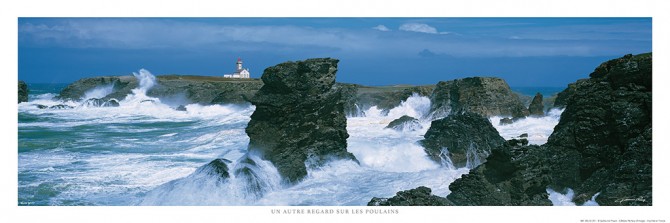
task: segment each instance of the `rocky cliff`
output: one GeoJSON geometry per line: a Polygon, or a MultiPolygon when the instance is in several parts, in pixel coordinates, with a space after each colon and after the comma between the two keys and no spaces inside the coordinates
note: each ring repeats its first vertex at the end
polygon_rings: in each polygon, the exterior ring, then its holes
{"type": "Polygon", "coordinates": [[[516,118],[528,116],[528,111],[519,99],[517,95],[513,93],[505,81],[499,78],[491,77],[469,77],[471,78],[458,79],[450,81],[442,81],[438,83],[435,89],[430,97],[431,101],[431,113],[435,116],[442,117],[452,113],[457,113],[466,111],[475,113],[486,116],[510,116],[516,118]]]}
{"type": "Polygon", "coordinates": [[[551,163],[553,180],[551,186],[558,190],[568,187],[574,189],[576,202],[581,203],[589,199],[595,194],[601,192],[596,201],[602,205],[652,205],[652,175],[652,54],[643,54],[635,56],[629,55],[603,63],[590,74],[590,79],[579,81],[573,85],[574,91],[568,100],[560,121],[546,143],[552,155],[551,163]]]}
{"type": "MultiPolygon", "coordinates": [[[[188,100],[186,103],[214,104],[241,103],[246,103],[248,98],[250,98],[262,87],[263,83],[257,79],[234,79],[218,77],[202,76],[174,75],[163,75],[155,77],[157,84],[147,91],[147,95],[152,97],[163,98],[183,97],[188,100]]],[[[101,99],[106,100],[113,98],[123,100],[134,89],[138,87],[138,82],[136,78],[132,76],[111,76],[109,77],[102,77],[84,78],[69,85],[60,92],[59,98],[66,100],[80,100],[88,91],[97,87],[112,85],[114,90],[108,95],[101,99]]]]}
{"type": "Polygon", "coordinates": [[[27,84],[23,81],[18,80],[18,103],[25,102],[29,101],[28,100],[28,98],[29,90],[27,84]]]}
{"type": "Polygon", "coordinates": [[[327,58],[321,58],[295,62],[286,62],[266,69],[262,75],[263,87],[251,98],[251,102],[256,108],[246,129],[248,135],[250,139],[249,148],[250,152],[257,152],[274,164],[283,178],[290,183],[294,183],[300,180],[307,174],[306,170],[308,165],[318,166],[332,159],[355,159],[354,155],[346,151],[348,134],[346,130],[346,119],[344,111],[344,100],[342,96],[341,88],[334,87],[338,60],[327,58]]]}
{"type": "MultiPolygon", "coordinates": [[[[541,146],[527,145],[521,140],[508,140],[504,145],[492,150],[485,163],[473,169],[467,174],[449,185],[451,192],[447,197],[451,205],[551,205],[546,189],[551,188],[557,191],[565,191],[569,188],[573,189],[575,195],[573,201],[579,205],[594,197],[598,205],[652,205],[652,54],[629,55],[602,63],[588,78],[569,85],[562,97],[565,102],[565,108],[560,120],[546,144],[541,146]]],[[[377,199],[375,204],[380,205],[388,201],[377,199]]]]}
{"type": "Polygon", "coordinates": [[[452,114],[445,118],[433,121],[429,129],[424,136],[425,139],[420,142],[431,159],[439,163],[444,163],[446,158],[451,161],[454,166],[458,168],[467,166],[473,168],[483,162],[492,151],[503,144],[505,140],[500,136],[498,132],[492,125],[486,117],[470,112],[465,112],[460,114],[452,114]]]}

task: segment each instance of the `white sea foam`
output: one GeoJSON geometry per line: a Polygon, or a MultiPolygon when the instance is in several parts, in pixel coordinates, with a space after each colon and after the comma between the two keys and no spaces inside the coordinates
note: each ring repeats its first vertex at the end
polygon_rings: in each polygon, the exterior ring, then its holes
{"type": "Polygon", "coordinates": [[[102,98],[112,93],[114,88],[114,84],[110,84],[106,85],[98,86],[85,92],[84,96],[82,99],[84,100],[94,98],[102,98]]]}
{"type": "Polygon", "coordinates": [[[528,135],[529,144],[541,145],[546,143],[554,128],[559,122],[563,109],[551,109],[545,116],[537,117],[528,117],[518,120],[511,124],[500,125],[500,119],[504,117],[494,116],[489,119],[501,136],[507,140],[514,138],[518,138],[521,134],[527,133],[528,135]]]}
{"type": "MultiPolygon", "coordinates": [[[[568,188],[565,194],[558,192],[555,191],[549,188],[545,189],[549,194],[549,198],[554,206],[576,206],[576,205],[572,200],[574,197],[574,192],[572,189],[568,188]]],[[[599,205],[595,200],[598,196],[601,193],[599,192],[597,193],[591,197],[591,199],[587,201],[583,204],[580,206],[599,206],[599,205]]]]}

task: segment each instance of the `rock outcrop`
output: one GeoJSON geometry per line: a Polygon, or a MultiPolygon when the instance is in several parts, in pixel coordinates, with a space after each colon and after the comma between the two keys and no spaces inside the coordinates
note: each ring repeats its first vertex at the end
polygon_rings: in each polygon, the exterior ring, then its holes
{"type": "Polygon", "coordinates": [[[575,194],[573,201],[579,205],[600,193],[595,199],[599,205],[652,205],[652,199],[652,112],[652,87],[651,83],[652,57],[650,53],[635,56],[629,55],[603,63],[590,75],[590,79],[580,80],[569,87],[571,96],[567,98],[565,109],[560,120],[546,144],[542,146],[523,146],[523,140],[511,140],[501,149],[493,150],[486,163],[474,169],[450,185],[451,194],[446,197],[456,205],[547,205],[546,187],[559,191],[564,191],[571,187],[575,194]]]}
{"type": "Polygon", "coordinates": [[[576,90],[576,86],[581,83],[588,81],[588,79],[580,79],[574,83],[570,83],[567,88],[557,94],[553,104],[554,109],[555,108],[565,108],[570,97],[574,94],[576,90]]]}
{"type": "Polygon", "coordinates": [[[546,148],[534,145],[526,146],[519,140],[514,139],[507,142],[498,149],[492,151],[491,155],[487,158],[487,162],[472,170],[461,178],[453,182],[449,187],[451,191],[447,198],[456,205],[465,206],[504,206],[513,205],[518,206],[541,205],[551,205],[546,188],[550,181],[550,177],[546,174],[550,169],[546,162],[546,148]]]}
{"type": "Polygon", "coordinates": [[[453,205],[448,199],[431,194],[431,189],[423,186],[417,188],[409,190],[397,192],[396,196],[389,198],[373,198],[368,204],[368,206],[444,206],[453,205]]]}
{"type": "Polygon", "coordinates": [[[422,128],[422,127],[418,119],[405,115],[403,115],[403,116],[390,122],[385,128],[388,128],[393,129],[397,131],[406,131],[404,130],[412,131],[417,130],[422,128]]]}
{"type": "Polygon", "coordinates": [[[518,95],[513,93],[505,81],[499,78],[491,77],[469,77],[471,78],[458,79],[446,82],[442,81],[438,83],[430,98],[431,100],[431,107],[430,111],[433,116],[442,117],[453,113],[468,112],[472,112],[489,117],[492,116],[510,116],[516,118],[528,116],[528,111],[519,99],[518,95]]]}
{"type": "Polygon", "coordinates": [[[18,80],[18,103],[25,102],[29,101],[28,100],[28,98],[29,90],[27,84],[23,81],[18,80]]]}
{"type": "Polygon", "coordinates": [[[354,155],[346,151],[348,134],[346,130],[346,119],[344,111],[344,102],[340,88],[334,87],[338,59],[321,58],[295,62],[287,62],[265,69],[261,79],[264,83],[263,87],[251,98],[251,102],[256,108],[246,129],[248,135],[250,139],[249,152],[257,152],[273,163],[284,180],[290,183],[294,183],[302,179],[307,173],[307,165],[318,166],[332,159],[355,159],[354,155]]]}
{"type": "Polygon", "coordinates": [[[437,162],[445,164],[446,158],[451,161],[456,168],[467,166],[473,168],[485,160],[492,150],[502,145],[505,141],[491,124],[488,119],[478,114],[470,112],[466,112],[461,114],[452,114],[445,118],[433,121],[429,129],[424,136],[425,139],[420,142],[424,147],[426,152],[431,158],[437,162]]]}
{"type": "Polygon", "coordinates": [[[574,91],[568,99],[560,120],[546,144],[550,148],[553,181],[551,187],[559,191],[566,188],[572,188],[575,192],[575,202],[582,203],[600,191],[596,201],[602,205],[652,205],[652,86],[652,57],[650,53],[635,56],[629,55],[603,63],[590,74],[590,79],[579,81],[573,85],[574,91]]]}
{"type": "MultiPolygon", "coordinates": [[[[157,84],[147,91],[148,96],[160,98],[183,97],[190,103],[209,104],[234,104],[247,103],[248,98],[250,98],[262,87],[263,83],[257,79],[235,79],[219,77],[205,76],[171,75],[156,76],[157,84]]],[[[69,85],[61,91],[58,97],[65,100],[79,100],[84,96],[86,92],[97,87],[109,85],[113,86],[112,92],[108,95],[100,99],[107,100],[114,98],[122,101],[133,89],[137,88],[139,83],[134,76],[112,76],[110,77],[103,77],[85,78],[77,81],[69,85]]]]}
{"type": "Polygon", "coordinates": [[[534,116],[544,116],[544,112],[543,95],[538,92],[534,97],[531,102],[528,109],[529,113],[529,115],[534,116]]]}
{"type": "Polygon", "coordinates": [[[228,164],[232,163],[232,162],[226,159],[220,158],[218,158],[203,166],[197,169],[196,172],[201,172],[218,177],[220,180],[224,180],[229,178],[230,176],[228,164]]]}

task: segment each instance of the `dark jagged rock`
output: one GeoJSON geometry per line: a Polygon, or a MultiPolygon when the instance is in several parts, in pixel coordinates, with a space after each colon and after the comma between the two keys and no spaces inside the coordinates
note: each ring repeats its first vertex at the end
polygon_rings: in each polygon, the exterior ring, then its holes
{"type": "Polygon", "coordinates": [[[361,85],[341,83],[335,83],[335,87],[340,89],[340,90],[344,104],[344,110],[346,115],[352,117],[356,117],[363,112],[361,106],[357,104],[358,89],[361,85]]]}
{"type": "Polygon", "coordinates": [[[409,130],[412,131],[417,130],[422,128],[421,124],[420,124],[418,119],[405,115],[403,115],[403,116],[390,122],[385,128],[388,128],[393,129],[399,131],[409,130]]]}
{"type": "Polygon", "coordinates": [[[57,104],[59,105],[54,105],[49,107],[49,109],[63,110],[64,109],[73,109],[74,107],[67,105],[61,104],[57,104]]]}
{"type": "Polygon", "coordinates": [[[515,121],[511,118],[503,118],[499,120],[499,125],[506,125],[511,124],[515,121]]]}
{"type": "Polygon", "coordinates": [[[574,94],[576,90],[576,86],[581,83],[585,82],[589,79],[580,79],[574,83],[570,83],[567,88],[557,94],[553,104],[553,107],[558,108],[565,108],[570,97],[574,94]]]}
{"type": "Polygon", "coordinates": [[[104,107],[119,107],[120,105],[118,101],[119,100],[117,100],[113,98],[111,99],[110,99],[103,104],[104,107]]]}
{"type": "Polygon", "coordinates": [[[527,138],[529,136],[528,133],[524,133],[518,136],[520,138],[527,138]]]}
{"type": "Polygon", "coordinates": [[[187,111],[187,109],[184,105],[180,105],[176,108],[175,109],[175,110],[180,111],[187,111]]]}
{"type": "Polygon", "coordinates": [[[435,161],[440,162],[447,156],[449,157],[455,167],[464,167],[468,163],[473,167],[480,164],[490,154],[492,150],[502,145],[505,141],[491,124],[488,119],[478,114],[470,112],[466,112],[461,114],[452,114],[445,118],[433,121],[429,129],[424,136],[425,140],[420,141],[428,155],[435,161]],[[448,149],[448,155],[444,152],[443,148],[448,149]]]}
{"type": "Polygon", "coordinates": [[[85,106],[94,107],[116,107],[120,106],[118,101],[116,99],[112,99],[106,100],[96,98],[92,98],[83,102],[84,107],[85,106]]]}
{"type": "Polygon", "coordinates": [[[453,205],[448,199],[431,194],[431,189],[423,186],[417,188],[409,190],[397,192],[396,196],[389,198],[373,198],[368,204],[368,206],[446,206],[453,205]]]}
{"type": "Polygon", "coordinates": [[[445,116],[452,113],[458,113],[466,111],[475,113],[489,117],[492,116],[509,116],[517,118],[528,116],[528,111],[519,99],[517,95],[512,92],[506,82],[500,78],[488,77],[472,77],[470,78],[458,79],[446,82],[442,81],[438,83],[430,98],[431,100],[431,113],[435,116],[445,116]]]}
{"type": "Polygon", "coordinates": [[[591,78],[571,85],[573,89],[560,120],[546,144],[542,146],[524,146],[523,138],[511,140],[501,149],[493,150],[486,163],[474,169],[450,185],[451,194],[446,197],[456,205],[548,205],[545,191],[548,187],[560,192],[572,187],[575,193],[573,201],[580,205],[599,193],[595,200],[601,205],[652,205],[652,179],[651,78],[652,54],[645,54],[635,56],[630,55],[603,63],[591,74],[591,78]]]}
{"type": "Polygon", "coordinates": [[[590,75],[591,79],[579,81],[573,85],[574,89],[560,120],[546,144],[550,149],[553,181],[551,186],[559,191],[569,187],[575,191],[575,202],[582,203],[590,198],[596,193],[601,192],[596,201],[602,205],[652,205],[652,181],[652,89],[651,83],[652,57],[650,53],[635,56],[629,55],[603,63],[590,75]]]}
{"type": "Polygon", "coordinates": [[[38,104],[34,105],[39,109],[47,109],[48,107],[49,106],[38,104]]]}
{"type": "MultiPolygon", "coordinates": [[[[174,75],[163,75],[156,77],[156,85],[147,91],[148,96],[161,98],[182,95],[191,103],[210,104],[235,104],[248,103],[246,99],[250,98],[262,87],[263,83],[257,79],[233,79],[220,77],[202,76],[174,75]]],[[[138,80],[133,76],[112,76],[110,77],[103,77],[85,78],[77,81],[69,85],[60,92],[58,98],[66,100],[79,100],[84,96],[86,92],[100,86],[113,85],[113,92],[101,99],[106,100],[114,98],[123,100],[127,95],[132,93],[132,89],[138,88],[138,80]]]]}
{"type": "Polygon", "coordinates": [[[29,101],[28,100],[28,98],[29,90],[27,84],[23,81],[18,80],[18,103],[25,102],[29,101]]]}
{"type": "Polygon", "coordinates": [[[211,174],[220,177],[220,179],[228,179],[230,176],[228,164],[232,163],[231,162],[231,161],[221,158],[219,158],[214,160],[202,167],[197,170],[197,171],[206,172],[207,174],[211,174]]]}
{"type": "Polygon", "coordinates": [[[538,205],[551,205],[546,188],[551,179],[547,175],[549,168],[546,164],[545,157],[546,149],[535,145],[523,146],[520,140],[509,140],[499,149],[493,150],[491,155],[487,158],[487,162],[472,170],[461,178],[453,182],[449,187],[451,193],[446,197],[456,205],[465,206],[498,206],[519,205],[523,206],[538,205]]]}
{"type": "Polygon", "coordinates": [[[544,116],[544,110],[543,99],[543,95],[538,92],[534,97],[531,102],[528,109],[529,111],[529,115],[534,116],[544,116]]]}
{"type": "Polygon", "coordinates": [[[346,130],[346,120],[340,88],[334,87],[338,59],[321,58],[295,62],[287,62],[265,69],[262,78],[264,85],[250,101],[256,108],[245,131],[250,139],[249,152],[259,152],[266,159],[272,162],[285,180],[291,183],[297,182],[306,175],[306,161],[310,160],[307,165],[318,166],[334,158],[339,159],[355,159],[354,155],[346,151],[348,134],[346,130]]]}

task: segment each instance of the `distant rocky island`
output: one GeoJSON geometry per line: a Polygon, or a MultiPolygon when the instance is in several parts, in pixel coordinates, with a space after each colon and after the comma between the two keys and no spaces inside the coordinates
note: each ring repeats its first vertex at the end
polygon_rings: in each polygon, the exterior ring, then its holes
{"type": "MultiPolygon", "coordinates": [[[[389,198],[372,198],[368,205],[551,205],[546,188],[563,191],[571,187],[575,192],[574,202],[580,204],[594,197],[600,205],[652,205],[651,181],[652,177],[651,159],[652,55],[648,54],[629,55],[605,62],[596,68],[589,78],[577,81],[549,101],[548,107],[564,108],[560,121],[545,145],[529,145],[526,139],[504,140],[488,120],[492,116],[509,117],[501,120],[501,124],[508,124],[525,117],[544,115],[547,98],[538,93],[534,98],[525,101],[512,91],[504,80],[496,77],[474,77],[445,81],[425,86],[395,86],[375,87],[335,82],[338,59],[320,58],[279,64],[266,69],[260,79],[236,79],[217,77],[163,75],[156,78],[157,85],[146,92],[148,96],[160,98],[181,96],[187,100],[183,103],[216,104],[253,104],[256,108],[246,129],[249,139],[248,153],[256,153],[275,165],[284,182],[292,185],[307,176],[307,168],[322,165],[332,159],[357,159],[347,149],[346,117],[359,115],[368,108],[374,106],[387,112],[414,94],[428,97],[431,103],[429,115],[435,119],[420,144],[425,148],[426,155],[439,164],[471,168],[470,172],[450,185],[451,193],[446,197],[432,196],[430,188],[424,187],[398,192],[397,196],[389,198]]],[[[79,100],[93,88],[111,85],[112,91],[95,103],[114,106],[113,101],[120,101],[140,84],[134,76],[109,76],[80,79],[63,89],[58,97],[63,100],[79,100]]],[[[253,182],[253,167],[228,174],[227,162],[214,160],[209,165],[214,165],[222,178],[231,174],[244,175],[253,182]]],[[[415,125],[417,117],[404,116],[388,125],[388,129],[415,125]]],[[[22,100],[22,89],[28,90],[19,83],[19,104],[22,100]]],[[[248,165],[253,166],[255,161],[249,160],[248,165]]]]}

